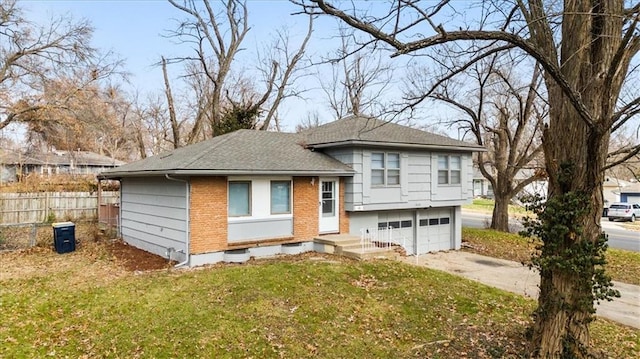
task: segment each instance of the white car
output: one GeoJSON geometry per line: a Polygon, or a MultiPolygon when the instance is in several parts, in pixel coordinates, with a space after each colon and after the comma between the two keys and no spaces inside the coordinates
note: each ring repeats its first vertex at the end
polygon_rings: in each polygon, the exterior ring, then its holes
{"type": "Polygon", "coordinates": [[[609,221],[613,221],[617,219],[626,220],[633,222],[638,218],[640,218],[640,204],[622,203],[614,203],[609,206],[607,217],[608,216],[609,221]]]}

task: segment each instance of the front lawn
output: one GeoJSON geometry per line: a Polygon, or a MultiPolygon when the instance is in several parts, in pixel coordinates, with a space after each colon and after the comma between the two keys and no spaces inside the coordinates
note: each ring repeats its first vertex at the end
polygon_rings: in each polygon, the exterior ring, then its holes
{"type": "MultiPolygon", "coordinates": [[[[535,244],[531,239],[522,237],[517,234],[511,233],[506,233],[488,229],[466,228],[462,228],[462,241],[467,244],[464,246],[465,250],[488,256],[510,260],[525,263],[530,263],[531,254],[535,251],[535,244]]],[[[613,280],[636,285],[640,285],[640,253],[609,248],[607,251],[607,271],[613,280]]]]}
{"type": "MultiPolygon", "coordinates": [[[[495,201],[491,199],[475,198],[471,204],[461,206],[466,210],[491,214],[495,205],[495,201]]],[[[518,215],[520,216],[527,215],[531,216],[532,213],[527,211],[524,207],[516,205],[511,204],[508,206],[510,215],[518,215]]]]}
{"type": "MultiPolygon", "coordinates": [[[[220,265],[188,271],[166,270],[140,273],[125,270],[117,259],[99,244],[85,243],[74,253],[61,255],[42,249],[0,255],[0,308],[0,357],[19,357],[224,358],[252,357],[387,358],[487,358],[520,357],[525,347],[524,335],[534,301],[441,272],[392,261],[358,262],[314,253],[281,259],[256,261],[243,265],[220,265]]],[[[591,326],[594,345],[612,358],[640,356],[640,331],[598,319],[591,326]]]]}

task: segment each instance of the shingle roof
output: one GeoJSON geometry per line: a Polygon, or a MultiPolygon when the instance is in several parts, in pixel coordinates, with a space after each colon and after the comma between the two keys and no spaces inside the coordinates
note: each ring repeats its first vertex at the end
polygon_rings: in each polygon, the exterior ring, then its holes
{"type": "Polygon", "coordinates": [[[115,178],[125,176],[163,174],[205,175],[260,174],[296,174],[349,175],[354,172],[350,167],[324,154],[307,149],[300,143],[298,134],[259,131],[251,130],[240,130],[155,156],[103,172],[101,176],[107,178],[115,178]]]}
{"type": "Polygon", "coordinates": [[[419,147],[435,149],[452,149],[472,151],[481,151],[485,149],[478,145],[456,140],[451,138],[377,119],[357,116],[349,116],[339,120],[302,132],[303,140],[308,146],[318,148],[346,145],[360,145],[411,147],[419,147]]]}
{"type": "Polygon", "coordinates": [[[29,153],[22,153],[11,151],[7,151],[3,154],[2,163],[13,164],[46,165],[69,165],[73,164],[79,166],[99,166],[112,167],[124,164],[122,161],[92,152],[86,151],[56,151],[40,153],[35,152],[29,153]]]}

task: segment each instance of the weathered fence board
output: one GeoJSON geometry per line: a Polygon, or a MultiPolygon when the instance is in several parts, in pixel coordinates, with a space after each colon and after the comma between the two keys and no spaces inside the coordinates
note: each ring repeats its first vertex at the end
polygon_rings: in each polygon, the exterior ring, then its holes
{"type": "MultiPolygon", "coordinates": [[[[5,225],[39,223],[50,221],[75,220],[82,219],[96,219],[98,214],[98,202],[97,193],[93,192],[44,192],[40,193],[0,193],[0,225],[5,225]]],[[[107,192],[102,192],[102,203],[118,203],[120,194],[116,191],[109,191],[107,192]]]]}

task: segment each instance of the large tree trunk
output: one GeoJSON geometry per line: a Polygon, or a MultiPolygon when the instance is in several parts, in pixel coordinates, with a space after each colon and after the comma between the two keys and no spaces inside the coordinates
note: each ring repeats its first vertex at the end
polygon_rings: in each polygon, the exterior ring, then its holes
{"type": "MultiPolygon", "coordinates": [[[[543,136],[546,167],[549,178],[548,201],[564,201],[556,212],[545,213],[543,223],[549,235],[542,250],[540,266],[541,274],[539,305],[536,311],[531,344],[534,356],[541,358],[581,358],[589,356],[590,343],[589,326],[594,310],[594,291],[601,290],[596,265],[592,264],[601,253],[584,249],[598,243],[601,233],[600,221],[603,202],[602,185],[610,132],[610,123],[620,88],[617,82],[607,83],[604,76],[620,43],[622,26],[620,14],[622,10],[622,1],[612,0],[593,3],[566,0],[562,28],[561,70],[571,86],[579,92],[583,102],[591,116],[591,120],[579,115],[574,106],[560,89],[554,80],[546,78],[551,112],[549,125],[543,136]],[[585,197],[584,212],[571,219],[570,211],[581,210],[569,201],[576,195],[585,197]],[[578,263],[576,259],[584,259],[585,263],[578,263]],[[563,225],[567,232],[558,231],[563,225]]],[[[549,202],[545,211],[550,211],[549,202]]]]}
{"type": "Polygon", "coordinates": [[[490,228],[496,230],[505,232],[509,232],[509,219],[508,206],[512,196],[510,193],[505,193],[501,191],[494,191],[495,201],[490,228]]]}

